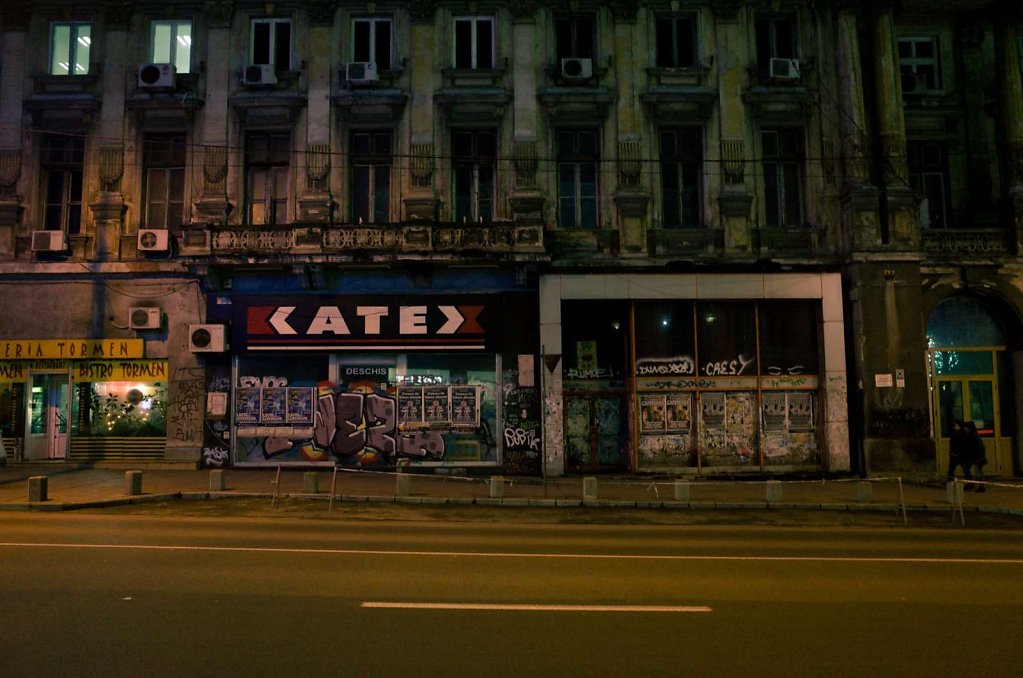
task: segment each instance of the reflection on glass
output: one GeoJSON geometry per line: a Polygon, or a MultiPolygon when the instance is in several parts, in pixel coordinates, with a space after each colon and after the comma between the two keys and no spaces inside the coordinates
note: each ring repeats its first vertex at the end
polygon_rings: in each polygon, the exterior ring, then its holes
{"type": "Polygon", "coordinates": [[[940,382],[938,386],[939,390],[939,412],[941,432],[942,437],[949,437],[952,429],[951,425],[954,420],[963,420],[963,401],[962,384],[956,380],[948,382],[940,382]]]}
{"type": "Polygon", "coordinates": [[[976,426],[981,436],[990,437],[995,435],[995,426],[993,382],[989,381],[971,381],[968,384],[970,418],[976,426]]]}
{"type": "Polygon", "coordinates": [[[967,351],[947,350],[947,351],[934,351],[934,359],[935,373],[939,375],[992,374],[993,368],[992,351],[967,351]]]}

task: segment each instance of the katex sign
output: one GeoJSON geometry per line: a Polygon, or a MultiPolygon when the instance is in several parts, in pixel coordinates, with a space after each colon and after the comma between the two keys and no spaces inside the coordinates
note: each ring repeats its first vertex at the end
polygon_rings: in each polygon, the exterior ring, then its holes
{"type": "Polygon", "coordinates": [[[249,351],[394,350],[483,350],[488,348],[487,313],[487,298],[482,296],[449,298],[443,297],[405,297],[265,297],[235,300],[235,339],[249,351]]]}

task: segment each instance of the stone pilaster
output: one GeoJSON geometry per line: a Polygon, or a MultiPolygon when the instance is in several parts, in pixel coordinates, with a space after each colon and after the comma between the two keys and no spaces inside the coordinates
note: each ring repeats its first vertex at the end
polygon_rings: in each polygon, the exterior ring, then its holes
{"type": "Polygon", "coordinates": [[[1002,140],[1003,166],[1013,212],[1016,253],[1023,253],[1023,76],[1020,71],[1020,57],[1017,40],[1019,21],[995,22],[995,46],[1001,77],[998,85],[1002,109],[1000,117],[1002,122],[1001,136],[1002,140]]]}
{"type": "Polygon", "coordinates": [[[746,67],[750,62],[749,41],[745,25],[736,21],[738,2],[715,2],[713,6],[716,43],[715,65],[718,69],[718,106],[720,113],[720,157],[724,177],[718,197],[721,226],[724,232],[724,246],[727,253],[749,252],[752,246],[750,229],[752,221],[751,208],[752,203],[751,174],[746,172],[747,149],[752,136],[747,109],[743,102],[743,90],[749,85],[746,67]]]}

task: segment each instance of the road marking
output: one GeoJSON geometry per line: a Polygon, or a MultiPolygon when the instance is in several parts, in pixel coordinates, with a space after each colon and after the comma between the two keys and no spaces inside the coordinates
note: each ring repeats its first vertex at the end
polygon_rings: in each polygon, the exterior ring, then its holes
{"type": "Polygon", "coordinates": [[[394,602],[366,601],[360,604],[361,608],[382,609],[411,609],[473,611],[483,611],[596,612],[683,613],[703,613],[712,611],[711,607],[703,606],[622,605],[578,605],[530,604],[428,603],[394,602]]]}
{"type": "Polygon", "coordinates": [[[17,548],[52,548],[219,552],[240,552],[282,554],[300,554],[419,557],[498,558],[661,561],[727,561],[750,562],[897,563],[926,564],[972,564],[1023,565],[1023,559],[1011,558],[890,557],[822,556],[760,556],[690,555],[614,554],[495,552],[449,551],[412,551],[373,549],[344,549],[175,545],[155,545],[58,543],[0,542],[0,547],[17,548]]]}

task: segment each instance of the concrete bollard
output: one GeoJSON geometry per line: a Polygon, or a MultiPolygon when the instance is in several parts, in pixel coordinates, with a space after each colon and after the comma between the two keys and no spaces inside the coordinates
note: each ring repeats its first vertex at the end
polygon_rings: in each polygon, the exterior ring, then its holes
{"type": "Polygon", "coordinates": [[[782,483],[778,481],[767,481],[766,486],[766,502],[774,502],[781,501],[782,497],[782,483]]]}
{"type": "Polygon", "coordinates": [[[502,476],[491,476],[490,479],[489,494],[490,498],[504,498],[504,480],[502,476]]]}
{"type": "Polygon", "coordinates": [[[129,496],[136,496],[142,494],[142,488],[143,472],[140,470],[130,470],[125,472],[125,480],[124,493],[129,496]]]}
{"type": "Polygon", "coordinates": [[[28,502],[43,502],[48,500],[47,496],[48,478],[45,476],[32,476],[28,478],[28,502]]]}
{"type": "Polygon", "coordinates": [[[674,492],[674,499],[678,501],[690,501],[690,484],[688,480],[682,480],[680,479],[675,481],[673,488],[674,492]]]}
{"type": "Polygon", "coordinates": [[[597,485],[597,477],[583,477],[583,501],[592,500],[596,500],[598,496],[597,485]]]}
{"type": "Polygon", "coordinates": [[[318,474],[315,472],[305,472],[303,476],[303,491],[307,494],[314,494],[318,493],[318,474]]]}
{"type": "Polygon", "coordinates": [[[857,484],[857,492],[856,497],[858,502],[872,502],[872,491],[873,485],[868,481],[859,481],[857,484]]]}
{"type": "Polygon", "coordinates": [[[396,476],[396,496],[402,497],[406,497],[410,495],[411,476],[400,472],[396,476]]]}
{"type": "Polygon", "coordinates": [[[226,481],[224,469],[214,469],[210,471],[209,487],[210,491],[224,491],[226,488],[226,481]]]}

